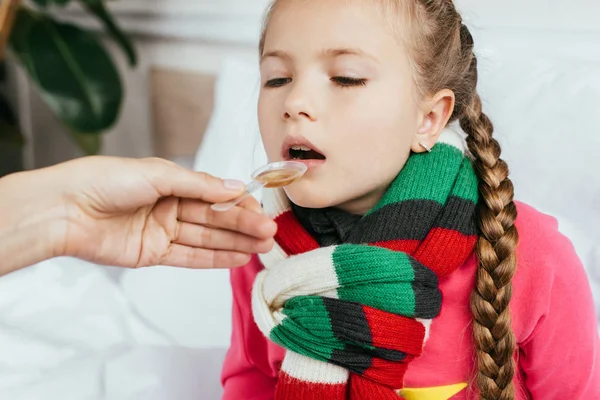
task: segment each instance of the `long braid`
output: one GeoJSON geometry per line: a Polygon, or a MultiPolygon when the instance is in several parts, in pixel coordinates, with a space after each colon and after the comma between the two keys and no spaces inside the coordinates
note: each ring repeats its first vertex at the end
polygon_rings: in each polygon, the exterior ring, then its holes
{"type": "MultiPolygon", "coordinates": [[[[514,224],[517,214],[516,208],[513,201],[514,191],[512,183],[508,177],[509,171],[507,164],[500,158],[501,150],[498,142],[492,137],[493,125],[487,116],[483,113],[481,100],[475,89],[477,81],[477,58],[473,55],[468,79],[472,82],[473,92],[469,104],[465,107],[459,120],[463,130],[467,135],[467,143],[470,151],[474,157],[474,167],[479,179],[479,189],[482,200],[478,207],[479,223],[481,235],[476,248],[478,263],[475,287],[471,296],[471,309],[474,317],[473,328],[478,370],[476,382],[482,399],[489,400],[513,400],[515,395],[513,380],[515,367],[514,356],[516,341],[512,330],[509,304],[512,293],[511,281],[516,269],[516,258],[515,251],[518,241],[518,234],[514,224]]],[[[461,39],[466,48],[472,47],[473,40],[467,28],[463,25],[461,29],[461,39]]]]}
{"type": "Polygon", "coordinates": [[[471,308],[474,319],[473,330],[476,353],[477,373],[476,382],[482,400],[513,400],[515,396],[513,380],[515,369],[514,357],[516,342],[511,324],[509,304],[512,293],[511,281],[516,269],[516,258],[515,251],[518,241],[518,235],[514,223],[517,213],[513,200],[514,192],[507,165],[500,157],[501,151],[499,143],[492,137],[493,125],[488,117],[483,113],[481,100],[476,90],[478,78],[477,59],[473,51],[474,45],[473,37],[452,2],[447,0],[419,0],[421,7],[414,10],[413,19],[421,22],[421,32],[413,47],[421,91],[424,95],[435,93],[444,88],[450,88],[455,94],[456,104],[450,121],[458,120],[467,137],[467,143],[474,160],[474,167],[479,179],[479,189],[482,200],[478,207],[478,219],[481,235],[476,248],[478,263],[475,287],[471,297],[471,308]]]}

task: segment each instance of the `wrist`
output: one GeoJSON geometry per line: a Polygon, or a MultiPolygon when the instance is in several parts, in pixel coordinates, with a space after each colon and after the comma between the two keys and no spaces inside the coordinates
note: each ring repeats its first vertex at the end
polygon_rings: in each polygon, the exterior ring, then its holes
{"type": "Polygon", "coordinates": [[[60,183],[54,180],[51,168],[21,172],[4,177],[0,179],[0,259],[9,261],[0,268],[0,275],[5,274],[48,258],[64,255],[65,241],[67,226],[67,205],[60,188],[60,183]]]}

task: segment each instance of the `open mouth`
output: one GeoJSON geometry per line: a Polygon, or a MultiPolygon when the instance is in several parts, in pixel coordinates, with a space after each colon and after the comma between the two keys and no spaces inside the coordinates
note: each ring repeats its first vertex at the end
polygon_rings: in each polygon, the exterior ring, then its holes
{"type": "Polygon", "coordinates": [[[293,145],[289,150],[289,158],[292,160],[325,160],[325,156],[314,150],[306,146],[302,145],[293,145]]]}

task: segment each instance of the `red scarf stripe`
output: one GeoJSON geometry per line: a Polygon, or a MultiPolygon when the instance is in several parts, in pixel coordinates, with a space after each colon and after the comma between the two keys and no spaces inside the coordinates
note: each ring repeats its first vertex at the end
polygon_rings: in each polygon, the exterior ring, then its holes
{"type": "Polygon", "coordinates": [[[368,379],[373,381],[373,382],[399,389],[403,387],[403,379],[408,366],[414,358],[413,356],[407,356],[405,360],[400,363],[378,358],[373,358],[371,367],[370,367],[365,371],[363,376],[368,379]]]}
{"type": "Polygon", "coordinates": [[[415,240],[391,240],[387,241],[382,241],[378,242],[370,243],[371,246],[375,246],[388,249],[394,251],[402,252],[406,253],[410,255],[414,253],[417,249],[421,243],[421,241],[415,240]]]}
{"type": "Polygon", "coordinates": [[[466,260],[471,254],[477,242],[477,236],[467,236],[457,231],[439,227],[433,228],[414,254],[414,258],[422,264],[434,271],[439,277],[443,277],[454,271],[457,266],[463,265],[466,260]]]}
{"type": "MultiPolygon", "coordinates": [[[[380,400],[400,400],[402,399],[396,391],[390,387],[378,384],[367,379],[359,375],[353,374],[351,377],[350,384],[351,390],[348,399],[353,400],[371,400],[375,399],[380,400]]],[[[399,365],[398,368],[406,369],[406,367],[399,365]]]]}
{"type": "Polygon", "coordinates": [[[347,392],[347,383],[341,384],[328,384],[311,382],[307,382],[288,375],[283,371],[279,372],[275,397],[276,399],[321,400],[344,399],[347,392]]]}
{"type": "Polygon", "coordinates": [[[320,247],[316,240],[303,228],[291,210],[288,210],[275,218],[278,228],[275,239],[285,253],[289,256],[295,255],[317,249],[320,247]]]}
{"type": "MultiPolygon", "coordinates": [[[[363,310],[371,332],[372,345],[379,348],[400,351],[409,355],[413,355],[417,356],[421,354],[426,331],[423,324],[414,319],[386,312],[378,309],[363,305],[363,310]]],[[[392,367],[397,369],[397,366],[392,367]]]]}

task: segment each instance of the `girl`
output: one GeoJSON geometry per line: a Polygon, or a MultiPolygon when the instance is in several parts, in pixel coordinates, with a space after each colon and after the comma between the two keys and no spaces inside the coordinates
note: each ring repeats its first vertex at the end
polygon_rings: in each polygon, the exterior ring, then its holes
{"type": "Polygon", "coordinates": [[[421,399],[600,399],[600,348],[590,289],[583,269],[569,241],[557,232],[557,221],[513,200],[513,188],[497,142],[492,137],[493,127],[476,92],[477,67],[472,36],[450,0],[278,0],[269,8],[260,46],[262,86],[258,109],[261,134],[269,161],[296,159],[310,167],[305,177],[285,188],[265,192],[264,209],[279,225],[274,249],[231,273],[234,301],[232,342],[222,373],[225,399],[421,399]]]}

